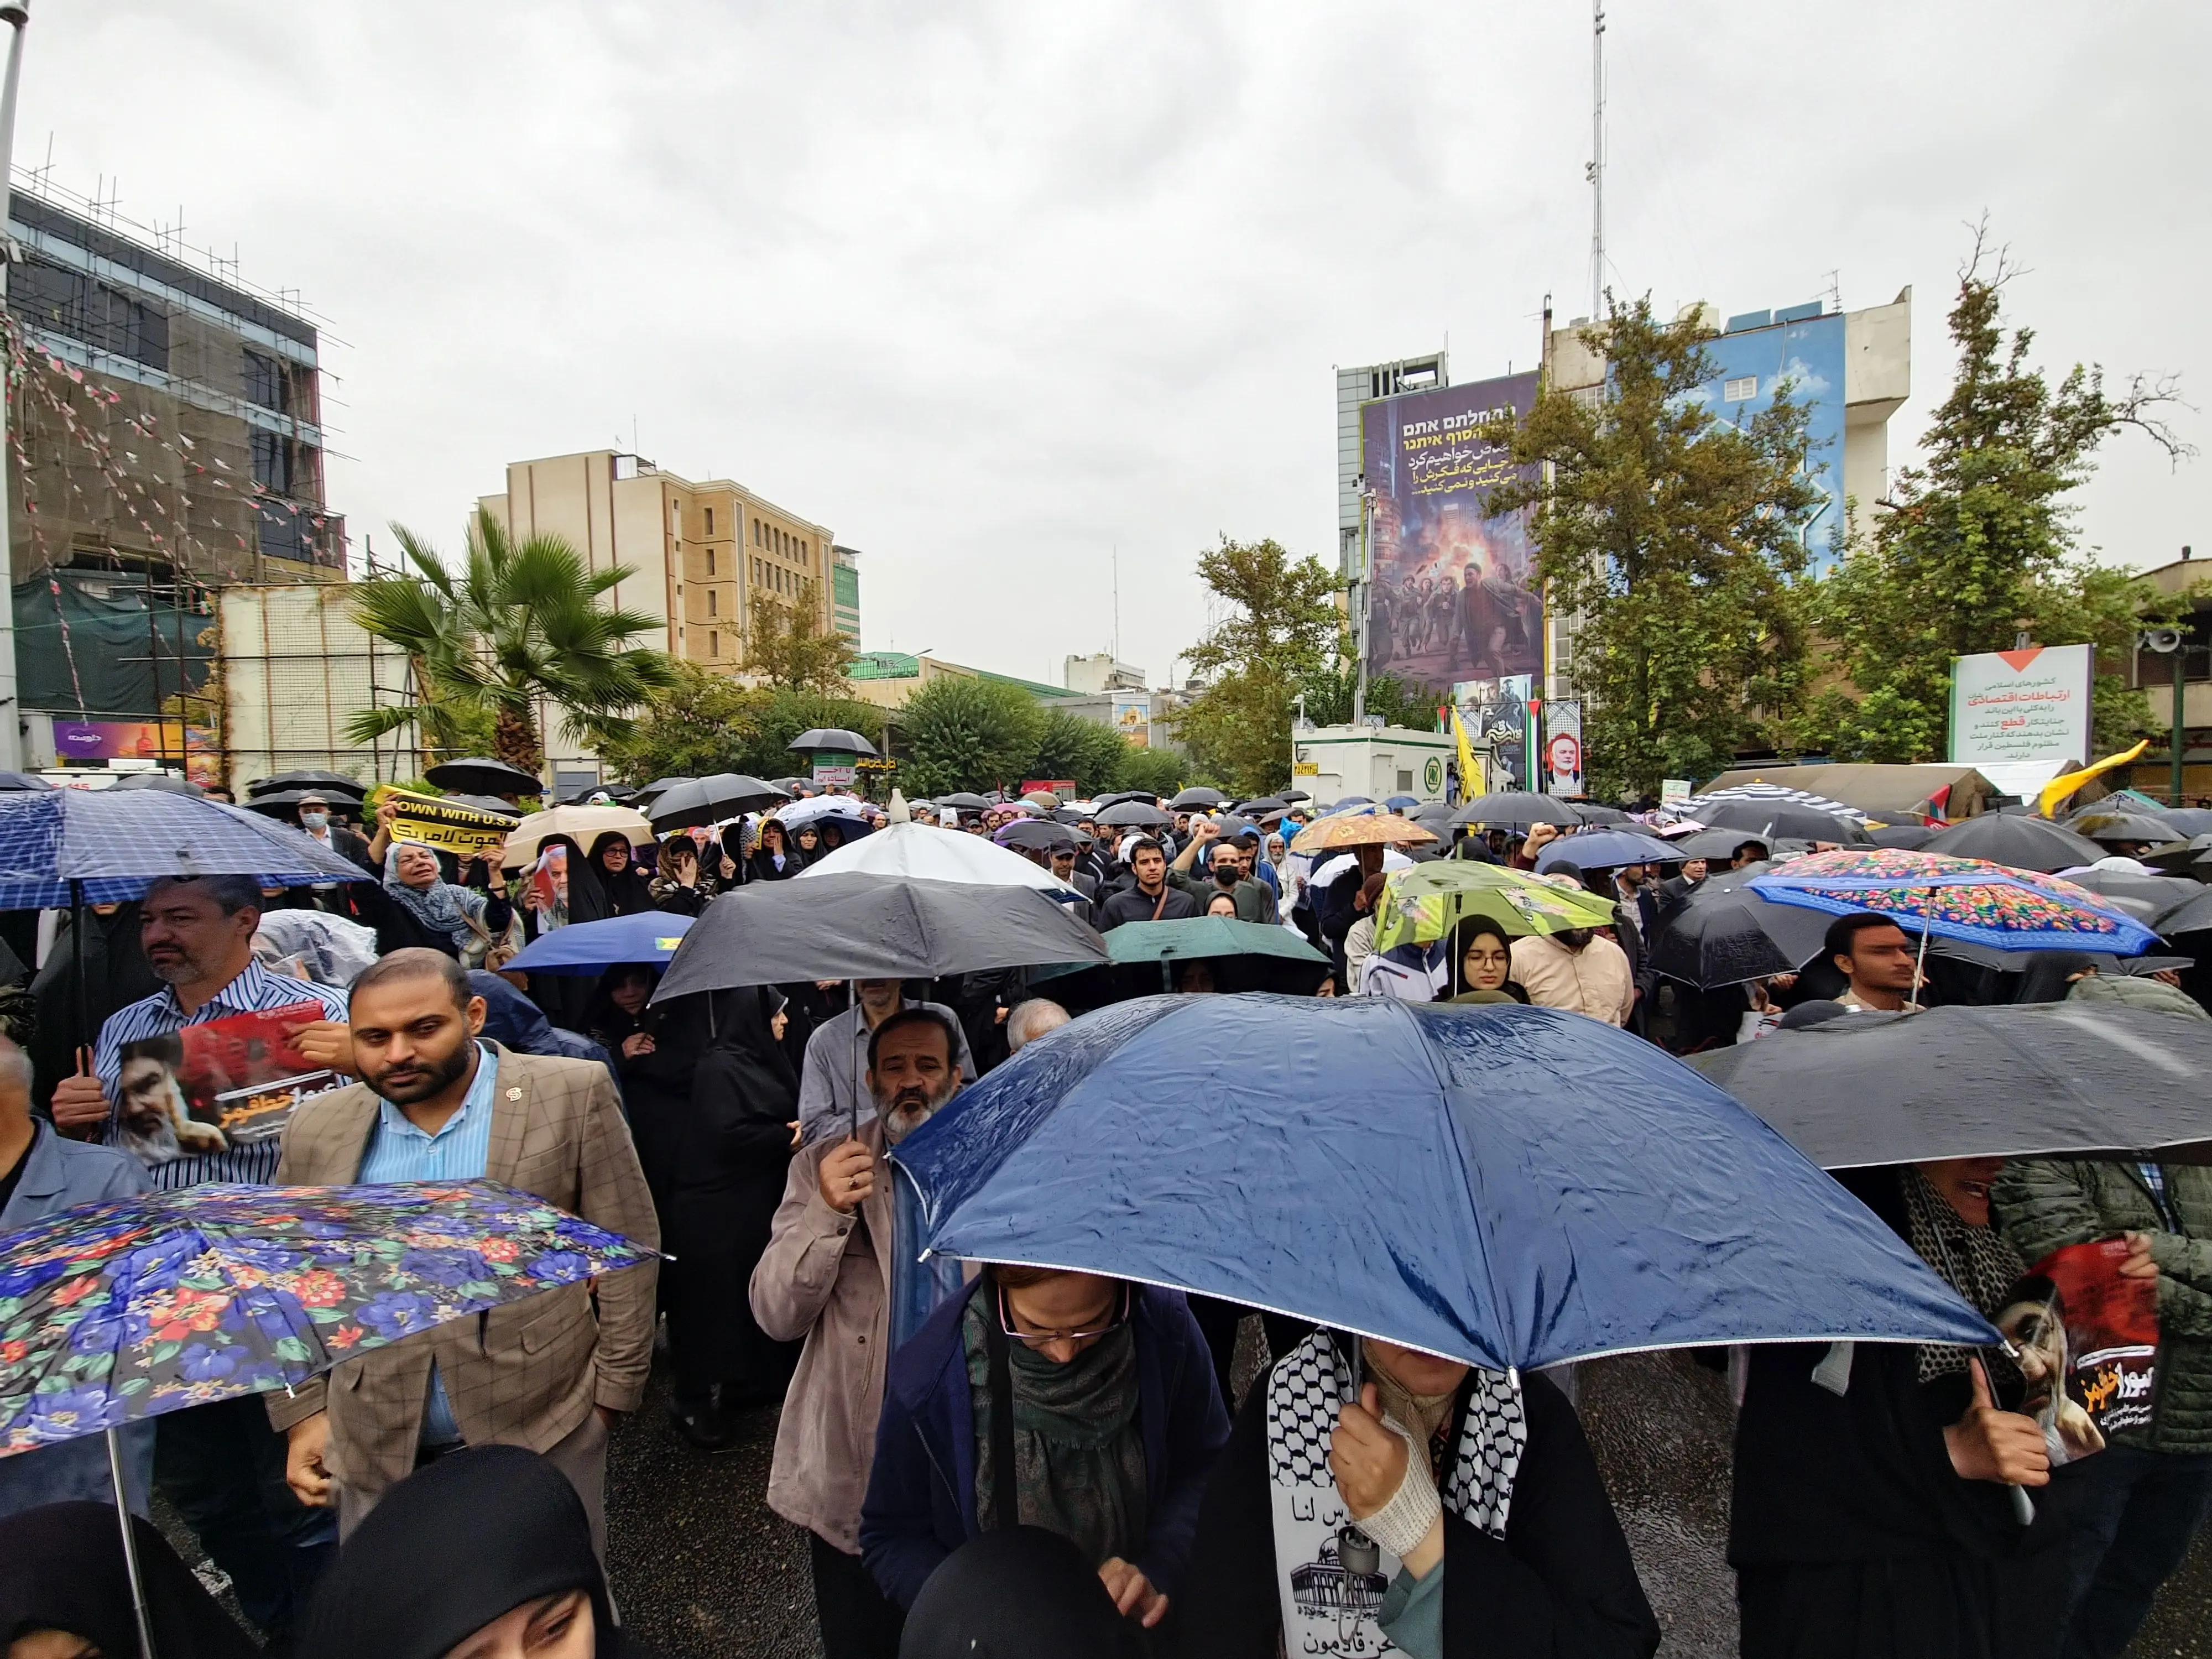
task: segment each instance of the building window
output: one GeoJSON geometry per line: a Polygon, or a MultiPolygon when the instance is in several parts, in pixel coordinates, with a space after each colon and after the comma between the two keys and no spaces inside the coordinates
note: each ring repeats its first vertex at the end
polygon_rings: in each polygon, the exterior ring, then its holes
{"type": "Polygon", "coordinates": [[[313,562],[316,555],[309,531],[301,514],[281,506],[264,503],[257,508],[258,550],[263,557],[297,562],[313,562]]]}
{"type": "Polygon", "coordinates": [[[710,588],[707,596],[707,613],[711,617],[717,616],[717,595],[715,591],[710,588]]]}
{"type": "Polygon", "coordinates": [[[751,520],[751,534],[753,544],[757,545],[761,544],[761,523],[757,518],[751,520]]]}
{"type": "Polygon", "coordinates": [[[166,374],[168,368],[168,315],[76,270],[33,259],[13,268],[6,304],[32,323],[73,337],[96,349],[132,360],[166,374]]]}
{"type": "Polygon", "coordinates": [[[279,413],[289,413],[288,390],[283,366],[275,358],[247,348],[243,353],[244,365],[243,372],[244,394],[248,402],[279,413]]]}
{"type": "MultiPolygon", "coordinates": [[[[715,553],[714,548],[710,547],[706,551],[706,568],[708,577],[712,578],[715,574],[715,553]]],[[[710,508],[708,529],[711,534],[711,510],[710,508]]]]}
{"type": "Polygon", "coordinates": [[[1758,394],[1759,378],[1755,375],[1727,379],[1724,382],[1723,401],[1732,403],[1744,402],[1755,398],[1758,394]]]}
{"type": "Polygon", "coordinates": [[[293,494],[292,458],[290,443],[278,434],[255,430],[249,434],[253,479],[264,489],[276,495],[289,495],[293,494]]]}
{"type": "Polygon", "coordinates": [[[710,632],[708,638],[708,655],[713,656],[719,656],[719,633],[710,632]]]}
{"type": "Polygon", "coordinates": [[[704,535],[711,538],[714,533],[714,509],[709,506],[704,509],[704,535]]]}

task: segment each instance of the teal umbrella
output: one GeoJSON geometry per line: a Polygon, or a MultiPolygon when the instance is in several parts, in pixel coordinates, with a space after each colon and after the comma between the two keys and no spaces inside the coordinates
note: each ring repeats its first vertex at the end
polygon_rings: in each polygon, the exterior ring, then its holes
{"type": "Polygon", "coordinates": [[[1328,958],[1298,935],[1281,927],[1215,916],[1200,916],[1166,921],[1127,922],[1103,934],[1109,961],[1101,966],[1046,970],[1059,978],[1054,996],[1086,1006],[1176,988],[1178,966],[1192,961],[1207,962],[1217,989],[1311,994],[1328,969],[1328,958]]]}

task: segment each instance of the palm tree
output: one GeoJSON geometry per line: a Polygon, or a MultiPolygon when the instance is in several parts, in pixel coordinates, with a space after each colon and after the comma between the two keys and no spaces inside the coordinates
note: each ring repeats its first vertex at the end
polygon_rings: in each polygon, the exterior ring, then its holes
{"type": "Polygon", "coordinates": [[[414,572],[359,584],[353,597],[353,614],[366,631],[404,652],[412,668],[417,702],[362,710],[346,725],[349,739],[367,744],[415,724],[434,749],[450,709],[480,711],[492,718],[495,757],[526,771],[538,772],[543,762],[534,709],[541,700],[563,710],[568,736],[600,738],[626,728],[628,713],[675,682],[674,665],[665,653],[629,643],[662,623],[647,614],[602,608],[600,598],[638,573],[630,566],[591,571],[572,544],[555,535],[514,538],[496,518],[481,510],[468,529],[466,568],[457,574],[426,541],[398,524],[392,527],[414,572]]]}

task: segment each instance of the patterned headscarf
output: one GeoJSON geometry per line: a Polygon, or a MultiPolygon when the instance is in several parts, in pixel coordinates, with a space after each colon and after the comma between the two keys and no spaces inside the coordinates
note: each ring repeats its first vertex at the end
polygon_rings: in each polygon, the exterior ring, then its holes
{"type": "Polygon", "coordinates": [[[487,902],[484,896],[438,879],[422,890],[408,886],[398,876],[398,861],[403,850],[413,846],[431,853],[420,843],[395,842],[386,854],[385,890],[428,930],[449,939],[457,947],[465,946],[476,937],[471,919],[480,914],[487,902]]]}
{"type": "MultiPolygon", "coordinates": [[[[2027,1273],[2023,1257],[1993,1226],[1970,1224],[1917,1168],[1907,1167],[1901,1177],[1908,1223],[1908,1243],[1936,1273],[1987,1317],[1994,1319],[2006,1304],[2012,1289],[2027,1273]]],[[[1917,1376],[1923,1384],[1938,1376],[1966,1370],[1970,1357],[1981,1351],[1957,1346],[1920,1345],[1917,1376]]],[[[1995,1353],[1983,1356],[1993,1365],[1990,1381],[1995,1385],[2011,1362],[1995,1353]]]]}

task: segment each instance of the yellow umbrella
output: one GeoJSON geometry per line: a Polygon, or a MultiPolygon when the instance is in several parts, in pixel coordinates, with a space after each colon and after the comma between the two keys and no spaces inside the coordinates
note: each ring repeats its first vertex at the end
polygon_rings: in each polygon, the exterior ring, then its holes
{"type": "Polygon", "coordinates": [[[587,852],[597,837],[608,833],[624,833],[634,847],[652,846],[655,838],[651,824],[643,814],[623,806],[561,806],[526,816],[507,838],[501,861],[504,868],[511,870],[524,866],[535,860],[545,839],[566,836],[587,852]]]}
{"type": "Polygon", "coordinates": [[[1363,845],[1402,845],[1436,842],[1433,833],[1396,814],[1382,813],[1364,815],[1340,815],[1322,818],[1301,830],[1290,844],[1290,850],[1303,854],[1340,849],[1363,845]]]}

